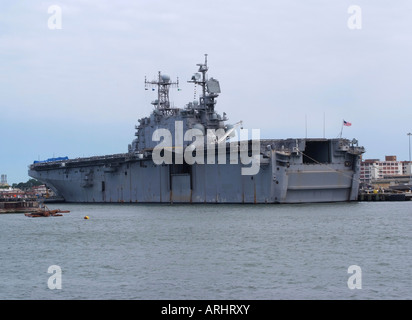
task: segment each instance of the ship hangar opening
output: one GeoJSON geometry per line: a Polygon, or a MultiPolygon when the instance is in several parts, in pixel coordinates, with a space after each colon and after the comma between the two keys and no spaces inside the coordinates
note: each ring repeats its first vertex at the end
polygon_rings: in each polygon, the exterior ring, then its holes
{"type": "Polygon", "coordinates": [[[330,141],[326,140],[306,140],[305,150],[303,154],[303,163],[306,164],[327,163],[331,163],[331,148],[330,141]]]}

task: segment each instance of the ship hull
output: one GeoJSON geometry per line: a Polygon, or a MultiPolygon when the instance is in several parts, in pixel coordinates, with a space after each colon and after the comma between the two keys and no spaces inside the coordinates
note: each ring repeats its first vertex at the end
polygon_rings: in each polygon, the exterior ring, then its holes
{"type": "Polygon", "coordinates": [[[253,175],[242,175],[242,169],[245,165],[231,161],[228,154],[226,163],[182,165],[168,164],[157,165],[150,159],[141,158],[128,154],[53,162],[54,163],[31,165],[29,171],[30,176],[43,182],[68,202],[85,203],[115,203],[119,202],[138,203],[242,203],[249,204],[272,203],[301,203],[357,201],[359,182],[359,155],[348,153],[347,149],[339,150],[339,139],[324,139],[316,145],[317,149],[305,158],[306,139],[300,140],[278,140],[261,142],[262,151],[259,172],[253,175]],[[292,152],[294,144],[296,148],[304,151],[292,152]],[[270,150],[265,149],[268,143],[272,143],[270,150]],[[327,153],[327,160],[323,159],[327,153]]]}

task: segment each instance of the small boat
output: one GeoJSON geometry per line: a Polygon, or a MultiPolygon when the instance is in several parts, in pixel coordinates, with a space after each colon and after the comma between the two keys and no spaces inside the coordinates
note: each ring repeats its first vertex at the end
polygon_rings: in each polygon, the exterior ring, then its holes
{"type": "Polygon", "coordinates": [[[47,208],[44,204],[42,208],[37,210],[30,213],[25,213],[25,216],[30,217],[40,217],[59,216],[64,216],[60,213],[68,213],[71,211],[67,210],[63,210],[57,209],[51,210],[47,208]]]}

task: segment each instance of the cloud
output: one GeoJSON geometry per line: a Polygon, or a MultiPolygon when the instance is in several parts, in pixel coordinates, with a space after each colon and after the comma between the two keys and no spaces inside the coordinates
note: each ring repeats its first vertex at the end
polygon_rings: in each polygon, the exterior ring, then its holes
{"type": "Polygon", "coordinates": [[[209,54],[210,75],[218,79],[222,89],[217,105],[218,111],[227,113],[232,123],[243,120],[246,128],[259,128],[266,138],[301,137],[305,135],[305,117],[309,136],[323,136],[323,114],[326,118],[326,133],[328,137],[337,137],[343,117],[354,124],[344,132],[357,139],[367,148],[366,157],[382,158],[386,152],[397,153],[399,158],[406,159],[408,151],[402,143],[394,150],[394,141],[402,141],[404,133],[410,131],[410,99],[412,3],[400,0],[395,7],[386,1],[355,1],[362,9],[362,30],[349,30],[347,26],[349,1],[216,1],[115,1],[17,1],[5,0],[0,3],[0,79],[1,137],[8,136],[18,128],[20,141],[34,136],[21,152],[21,144],[2,141],[3,150],[0,162],[0,173],[8,173],[17,182],[27,176],[25,166],[13,164],[16,154],[26,165],[39,155],[45,158],[62,153],[75,156],[124,152],[134,136],[134,125],[151,111],[152,93],[144,90],[144,77],[154,78],[159,70],[180,79],[182,91],[170,93],[175,106],[182,107],[194,98],[194,86],[186,82],[197,69],[195,64],[203,61],[205,52],[209,54]],[[50,14],[46,11],[50,5],[62,6],[62,30],[49,30],[46,25],[50,14]]]}

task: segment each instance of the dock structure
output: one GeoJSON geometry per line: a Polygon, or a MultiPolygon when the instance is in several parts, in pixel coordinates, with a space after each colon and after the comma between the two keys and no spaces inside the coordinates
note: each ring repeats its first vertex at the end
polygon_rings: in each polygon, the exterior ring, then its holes
{"type": "Polygon", "coordinates": [[[3,213],[21,213],[30,212],[34,210],[39,208],[39,202],[34,199],[18,199],[20,198],[14,199],[0,198],[0,214],[3,213]]]}
{"type": "Polygon", "coordinates": [[[358,201],[408,201],[412,199],[412,193],[404,193],[406,192],[399,193],[395,193],[375,192],[360,192],[358,197],[358,201]]]}

